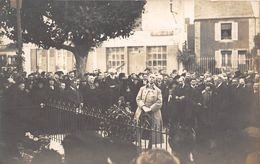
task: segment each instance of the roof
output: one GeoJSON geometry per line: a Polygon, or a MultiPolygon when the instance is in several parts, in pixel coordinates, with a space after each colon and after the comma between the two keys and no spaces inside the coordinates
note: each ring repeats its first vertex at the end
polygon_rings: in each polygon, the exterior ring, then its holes
{"type": "Polygon", "coordinates": [[[230,1],[216,0],[195,0],[195,20],[204,19],[212,19],[231,18],[240,18],[257,17],[259,14],[255,12],[255,6],[256,8],[259,4],[254,2],[248,1],[250,0],[245,1],[229,0],[230,1]]]}

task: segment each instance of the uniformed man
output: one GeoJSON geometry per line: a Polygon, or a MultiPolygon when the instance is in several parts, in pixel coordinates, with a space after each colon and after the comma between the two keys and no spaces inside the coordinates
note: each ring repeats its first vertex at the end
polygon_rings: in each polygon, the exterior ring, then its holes
{"type": "MultiPolygon", "coordinates": [[[[145,113],[147,115],[151,118],[151,122],[150,122],[152,130],[162,129],[162,117],[161,113],[162,101],[162,96],[161,91],[155,84],[156,77],[154,74],[150,74],[148,78],[148,82],[145,86],[141,87],[137,96],[136,99],[138,107],[135,113],[135,119],[138,123],[142,123],[142,117],[145,113]]],[[[152,148],[152,144],[159,144],[163,142],[162,134],[153,131],[149,134],[149,141],[148,148],[152,148]]],[[[137,137],[139,144],[141,143],[142,129],[139,132],[137,137]]]]}

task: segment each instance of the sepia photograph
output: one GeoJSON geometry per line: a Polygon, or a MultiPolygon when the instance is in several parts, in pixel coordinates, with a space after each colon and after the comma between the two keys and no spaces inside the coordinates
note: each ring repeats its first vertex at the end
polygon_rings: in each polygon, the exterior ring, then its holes
{"type": "Polygon", "coordinates": [[[0,0],[0,164],[260,164],[260,0],[0,0]]]}

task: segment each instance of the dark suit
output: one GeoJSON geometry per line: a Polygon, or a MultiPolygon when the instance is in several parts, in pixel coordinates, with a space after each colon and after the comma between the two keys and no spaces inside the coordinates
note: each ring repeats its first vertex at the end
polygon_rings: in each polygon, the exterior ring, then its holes
{"type": "Polygon", "coordinates": [[[187,123],[189,115],[188,112],[188,97],[190,86],[186,85],[182,85],[184,86],[179,86],[176,90],[176,97],[177,95],[179,97],[184,96],[184,99],[178,100],[177,106],[179,113],[178,111],[180,118],[180,122],[184,124],[187,123]]]}
{"type": "Polygon", "coordinates": [[[70,87],[66,92],[67,101],[74,104],[74,105],[79,106],[81,102],[82,103],[83,103],[83,99],[82,96],[78,90],[74,88],[70,87]]]}
{"type": "Polygon", "coordinates": [[[187,101],[186,112],[185,111],[186,118],[190,125],[194,127],[196,126],[200,126],[198,125],[201,124],[201,105],[198,105],[202,103],[201,100],[201,93],[199,89],[199,88],[194,87],[190,87],[188,91],[187,101]]]}
{"type": "Polygon", "coordinates": [[[114,105],[112,104],[117,104],[117,103],[119,96],[119,83],[118,79],[114,78],[116,79],[112,79],[109,75],[106,80],[106,84],[108,91],[108,98],[107,96],[109,106],[114,105]]]}
{"type": "Polygon", "coordinates": [[[228,100],[229,96],[228,87],[226,83],[220,83],[219,85],[218,83],[214,90],[214,110],[216,113],[216,121],[218,128],[222,130],[229,127],[227,126],[230,124],[229,117],[230,117],[229,114],[231,112],[227,111],[230,110],[228,103],[230,102],[228,100]]]}

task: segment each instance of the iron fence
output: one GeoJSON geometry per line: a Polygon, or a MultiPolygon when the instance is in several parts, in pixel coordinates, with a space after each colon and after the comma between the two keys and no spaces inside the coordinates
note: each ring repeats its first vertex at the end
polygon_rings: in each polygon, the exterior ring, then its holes
{"type": "Polygon", "coordinates": [[[184,65],[184,69],[188,70],[189,71],[201,73],[209,72],[214,73],[220,73],[224,71],[235,71],[240,70],[238,71],[244,72],[255,69],[254,62],[254,58],[250,57],[246,57],[237,59],[234,59],[219,61],[216,60],[215,57],[201,57],[196,59],[196,62],[192,63],[187,63],[189,64],[184,65]]]}
{"type": "Polygon", "coordinates": [[[42,133],[50,135],[54,141],[58,142],[62,142],[66,135],[73,134],[77,135],[78,134],[85,131],[94,131],[102,137],[111,139],[117,141],[134,144],[136,146],[138,151],[141,151],[152,148],[160,148],[171,152],[171,149],[168,143],[169,133],[168,129],[161,126],[155,125],[151,127],[148,122],[142,121],[138,122],[134,120],[132,116],[127,115],[124,113],[109,111],[104,111],[100,109],[96,109],[88,107],[79,107],[76,105],[69,102],[65,102],[60,100],[49,99],[45,105],[45,106],[40,109],[48,120],[48,122],[43,129],[46,129],[39,132],[35,131],[34,133],[38,134],[42,133]],[[155,134],[155,140],[161,140],[156,144],[152,144],[152,147],[149,147],[149,140],[152,134],[155,134]]]}

